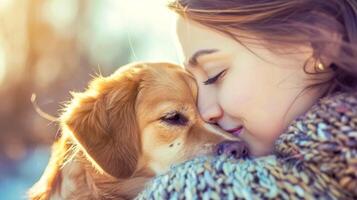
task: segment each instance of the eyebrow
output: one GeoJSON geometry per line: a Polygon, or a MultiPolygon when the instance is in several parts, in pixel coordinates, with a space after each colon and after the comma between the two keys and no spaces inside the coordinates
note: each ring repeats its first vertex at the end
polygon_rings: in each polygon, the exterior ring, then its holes
{"type": "Polygon", "coordinates": [[[194,66],[198,64],[197,60],[200,56],[214,53],[218,51],[218,49],[203,49],[196,51],[191,57],[188,62],[190,65],[194,66]]]}

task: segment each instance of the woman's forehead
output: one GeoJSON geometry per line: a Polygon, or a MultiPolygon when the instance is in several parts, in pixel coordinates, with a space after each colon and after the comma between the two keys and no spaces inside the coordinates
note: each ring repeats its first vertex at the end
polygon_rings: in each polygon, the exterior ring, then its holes
{"type": "Polygon", "coordinates": [[[237,46],[241,46],[238,42],[226,36],[222,33],[220,33],[202,25],[180,17],[177,21],[177,25],[176,28],[179,45],[182,51],[185,63],[189,63],[194,64],[199,57],[203,57],[209,54],[217,54],[223,52],[232,52],[236,50],[237,46]]]}
{"type": "Polygon", "coordinates": [[[229,37],[218,31],[205,26],[191,20],[183,18],[184,17],[179,17],[176,22],[176,29],[179,40],[190,40],[191,42],[202,41],[208,42],[211,43],[215,41],[211,41],[208,39],[214,37],[217,39],[229,39],[229,37]]]}

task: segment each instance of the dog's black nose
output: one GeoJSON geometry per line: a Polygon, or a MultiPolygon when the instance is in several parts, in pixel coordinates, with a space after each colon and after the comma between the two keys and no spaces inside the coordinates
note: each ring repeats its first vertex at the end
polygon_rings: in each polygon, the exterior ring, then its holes
{"type": "Polygon", "coordinates": [[[248,145],[241,141],[223,141],[216,146],[216,154],[219,155],[223,155],[232,156],[237,159],[241,158],[245,158],[249,156],[248,145]]]}

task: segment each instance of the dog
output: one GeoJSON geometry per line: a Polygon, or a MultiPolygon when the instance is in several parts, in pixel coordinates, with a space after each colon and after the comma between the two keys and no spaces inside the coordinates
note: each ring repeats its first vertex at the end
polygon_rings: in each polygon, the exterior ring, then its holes
{"type": "MultiPolygon", "coordinates": [[[[196,106],[198,88],[193,77],[180,66],[170,63],[132,63],[120,68],[110,76],[95,78],[89,85],[88,89],[81,93],[73,93],[73,99],[68,103],[59,119],[61,130],[61,134],[53,145],[51,157],[47,166],[41,178],[29,191],[29,198],[34,200],[59,199],[73,200],[90,199],[132,199],[144,188],[146,183],[154,176],[166,172],[173,165],[183,162],[200,155],[214,155],[219,145],[227,141],[235,143],[232,154],[240,156],[247,153],[246,145],[242,141],[212,125],[206,123],[200,118],[196,106]]],[[[220,148],[217,152],[223,152],[220,148]]]]}

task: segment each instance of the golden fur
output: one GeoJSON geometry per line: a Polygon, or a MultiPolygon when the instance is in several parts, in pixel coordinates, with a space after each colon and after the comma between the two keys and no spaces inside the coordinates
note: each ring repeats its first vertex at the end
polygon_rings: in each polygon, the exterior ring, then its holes
{"type": "Polygon", "coordinates": [[[75,93],[72,100],[66,107],[65,111],[60,118],[62,134],[53,146],[52,153],[49,163],[42,177],[29,191],[30,199],[40,200],[51,199],[74,199],[130,199],[135,197],[143,188],[148,180],[157,174],[164,173],[173,164],[179,163],[198,155],[211,154],[214,150],[214,146],[224,140],[235,139],[228,135],[203,122],[196,109],[197,88],[192,77],[179,66],[167,63],[136,63],[122,67],[109,77],[98,77],[91,82],[89,88],[82,93],[75,93]]]}

